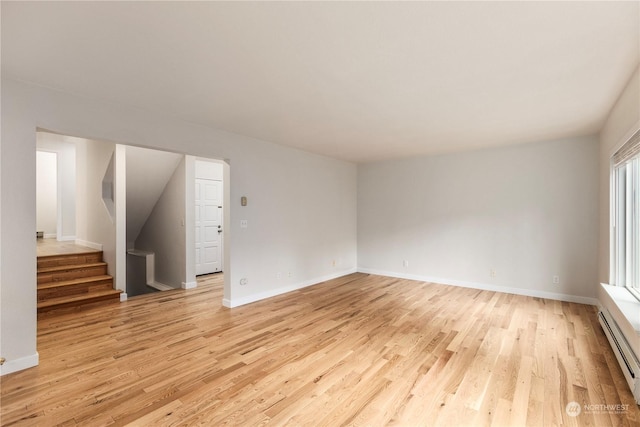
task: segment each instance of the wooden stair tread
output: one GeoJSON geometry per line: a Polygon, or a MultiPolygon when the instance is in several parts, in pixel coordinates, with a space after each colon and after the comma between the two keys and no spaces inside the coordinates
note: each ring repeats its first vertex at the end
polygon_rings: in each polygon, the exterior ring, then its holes
{"type": "Polygon", "coordinates": [[[98,300],[118,295],[123,291],[115,289],[111,289],[109,290],[92,292],[85,294],[52,298],[45,301],[41,301],[36,304],[38,309],[56,306],[61,306],[76,303],[80,303],[89,302],[93,300],[98,300]]]}
{"type": "Polygon", "coordinates": [[[37,289],[47,289],[74,285],[88,283],[103,281],[108,280],[112,280],[112,276],[106,275],[100,275],[98,276],[94,276],[88,277],[69,280],[60,281],[48,282],[42,284],[38,284],[37,289]]]}
{"type": "Polygon", "coordinates": [[[78,264],[49,267],[39,268],[37,270],[38,273],[48,273],[69,270],[80,269],[98,267],[102,267],[108,264],[104,262],[95,262],[97,263],[78,264]]]}
{"type": "Polygon", "coordinates": [[[70,253],[47,253],[37,257],[37,312],[41,313],[63,309],[75,309],[79,307],[92,307],[121,300],[119,296],[122,291],[113,289],[113,277],[107,274],[108,265],[103,258],[103,251],[89,248],[77,251],[73,248],[66,248],[70,253]]]}
{"type": "Polygon", "coordinates": [[[38,261],[39,260],[46,260],[54,258],[63,258],[70,257],[87,255],[102,254],[103,251],[97,250],[86,250],[88,251],[78,252],[73,252],[66,254],[59,254],[41,255],[37,256],[38,261]]]}

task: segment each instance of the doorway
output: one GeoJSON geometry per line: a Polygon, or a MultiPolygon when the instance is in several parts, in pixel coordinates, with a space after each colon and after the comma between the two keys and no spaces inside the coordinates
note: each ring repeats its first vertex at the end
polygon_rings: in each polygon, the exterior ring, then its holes
{"type": "Polygon", "coordinates": [[[49,238],[58,238],[58,197],[57,174],[57,156],[56,152],[36,151],[36,230],[38,237],[49,238]]]}
{"type": "MultiPolygon", "coordinates": [[[[57,214],[57,229],[47,233],[49,237],[72,241],[81,245],[92,247],[100,246],[114,278],[115,287],[123,291],[122,300],[127,298],[127,252],[137,240],[127,230],[128,214],[135,213],[140,202],[149,199],[151,186],[147,183],[134,198],[130,186],[136,181],[126,171],[134,169],[149,178],[157,179],[159,164],[155,156],[150,162],[151,155],[145,155],[141,166],[132,160],[127,154],[136,151],[136,147],[63,135],[39,128],[36,151],[42,151],[56,157],[57,171],[54,175],[57,179],[57,207],[46,210],[57,214]],[[105,221],[104,208],[100,195],[104,193],[105,164],[111,158],[114,162],[114,180],[109,188],[118,199],[116,217],[105,221]],[[90,189],[88,175],[92,176],[90,189]],[[150,165],[152,171],[142,167],[150,165]]],[[[218,160],[181,153],[174,153],[183,158],[174,173],[176,177],[161,185],[160,197],[152,203],[150,211],[141,225],[151,222],[148,226],[156,231],[147,234],[170,241],[165,255],[155,244],[156,264],[155,282],[167,285],[162,289],[175,288],[189,289],[196,286],[196,253],[195,208],[196,164],[198,164],[198,178],[208,180],[204,187],[205,211],[201,217],[207,220],[201,242],[204,270],[200,268],[198,274],[229,271],[228,244],[224,241],[230,238],[225,226],[229,220],[228,208],[230,174],[228,160],[218,160]],[[165,215],[164,204],[177,209],[165,215]],[[155,209],[159,215],[151,214],[155,209]],[[167,190],[166,198],[161,196],[167,190]]],[[[225,297],[230,291],[227,276],[225,279],[225,297]]]]}
{"type": "Polygon", "coordinates": [[[195,163],[195,269],[195,275],[202,275],[220,272],[223,270],[223,203],[224,198],[223,169],[222,164],[215,161],[197,159],[195,163]]]}

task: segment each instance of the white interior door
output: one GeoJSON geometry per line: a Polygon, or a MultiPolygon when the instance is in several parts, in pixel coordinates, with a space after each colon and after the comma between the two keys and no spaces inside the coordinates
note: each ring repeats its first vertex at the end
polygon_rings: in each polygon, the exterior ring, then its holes
{"type": "Polygon", "coordinates": [[[222,181],[216,180],[200,179],[196,179],[195,192],[196,207],[195,211],[196,271],[196,275],[208,274],[222,271],[222,199],[222,181]]]}

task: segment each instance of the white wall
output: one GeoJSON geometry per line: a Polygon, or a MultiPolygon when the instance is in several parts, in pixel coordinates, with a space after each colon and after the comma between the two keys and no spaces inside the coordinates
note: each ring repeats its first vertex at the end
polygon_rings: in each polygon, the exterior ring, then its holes
{"type": "Polygon", "coordinates": [[[0,206],[2,210],[0,217],[0,315],[0,356],[6,359],[5,365],[0,366],[0,374],[30,367],[38,363],[38,354],[36,348],[36,261],[36,251],[34,233],[36,222],[36,174],[35,170],[36,154],[36,126],[30,106],[9,94],[11,90],[2,80],[1,135],[0,139],[2,146],[0,172],[0,206]]]}
{"type": "Polygon", "coordinates": [[[78,242],[82,244],[101,244],[104,255],[104,261],[108,263],[108,273],[115,277],[117,272],[116,257],[116,226],[102,200],[102,183],[108,166],[115,151],[115,144],[107,142],[92,140],[78,140],[76,148],[77,158],[76,217],[77,234],[78,242]]]}
{"type": "Polygon", "coordinates": [[[186,173],[184,155],[178,164],[138,236],[135,242],[136,249],[155,253],[155,281],[179,289],[186,278],[185,253],[186,244],[185,237],[185,181],[186,173]]]}
{"type": "Polygon", "coordinates": [[[640,67],[638,67],[633,74],[611,111],[599,135],[600,145],[600,166],[599,177],[600,193],[599,210],[600,214],[599,231],[599,280],[603,283],[609,283],[610,243],[610,160],[612,155],[624,141],[625,136],[630,137],[632,133],[640,128],[640,67]]]}
{"type": "Polygon", "coordinates": [[[37,363],[36,326],[35,240],[33,236],[35,225],[35,161],[36,131],[38,127],[66,135],[188,153],[199,157],[227,159],[230,166],[230,226],[228,230],[230,257],[225,277],[225,302],[229,305],[241,304],[354,271],[356,267],[356,166],[352,164],[142,111],[17,82],[2,76],[2,152],[0,173],[1,217],[0,267],[1,297],[0,354],[7,359],[1,374],[37,363]],[[249,206],[240,208],[240,196],[248,196],[249,206]],[[239,229],[240,218],[250,221],[247,229],[239,229]],[[246,286],[238,285],[241,277],[249,279],[246,286]],[[278,272],[285,273],[281,279],[276,278],[278,272]]]}
{"type": "Polygon", "coordinates": [[[211,161],[196,159],[195,162],[195,179],[203,179],[216,180],[223,181],[223,167],[221,162],[213,160],[211,161]]]}
{"type": "Polygon", "coordinates": [[[36,140],[37,149],[57,153],[58,168],[57,170],[58,190],[58,224],[60,235],[57,237],[61,240],[74,240],[76,237],[76,146],[77,138],[73,138],[44,132],[37,132],[36,140]]]}
{"type": "Polygon", "coordinates": [[[36,178],[36,208],[37,212],[36,219],[36,230],[43,232],[45,238],[57,237],[58,210],[57,199],[57,154],[51,152],[37,151],[36,156],[37,171],[36,178]]]}
{"type": "Polygon", "coordinates": [[[238,302],[250,302],[255,296],[266,297],[277,291],[291,290],[320,278],[326,278],[354,271],[356,264],[356,167],[351,164],[313,155],[303,155],[298,151],[281,148],[273,149],[265,145],[258,145],[245,155],[240,163],[231,158],[231,228],[232,235],[231,252],[231,270],[234,274],[231,290],[231,298],[238,302]],[[235,256],[236,246],[241,244],[243,257],[235,256]],[[248,197],[248,205],[243,207],[239,203],[242,196],[248,197]],[[235,286],[241,278],[246,278],[248,283],[244,286],[235,286]],[[247,229],[240,228],[240,220],[248,220],[247,229]],[[244,257],[254,261],[246,264],[244,257]]]}
{"type": "Polygon", "coordinates": [[[156,150],[152,150],[129,146],[125,147],[126,153],[126,235],[128,248],[133,248],[133,244],[167,184],[184,155],[156,150]]]}
{"type": "Polygon", "coordinates": [[[360,270],[446,283],[590,302],[596,294],[597,274],[597,255],[598,147],[596,138],[588,137],[573,140],[555,141],[470,152],[361,165],[358,170],[358,264],[360,270]],[[554,275],[559,275],[560,284],[552,284],[554,275]],[[403,260],[408,260],[409,267],[403,267],[403,260]],[[495,269],[496,277],[491,277],[491,269],[495,269]]]}

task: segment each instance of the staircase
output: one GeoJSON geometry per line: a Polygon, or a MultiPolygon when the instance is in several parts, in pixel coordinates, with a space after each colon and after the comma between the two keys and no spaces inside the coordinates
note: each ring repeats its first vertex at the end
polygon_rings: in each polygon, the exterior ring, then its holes
{"type": "Polygon", "coordinates": [[[113,288],[113,278],[107,274],[107,263],[103,262],[103,251],[91,251],[83,253],[63,254],[41,256],[37,257],[37,309],[39,313],[61,308],[66,308],[98,303],[109,303],[119,301],[121,291],[113,288]]]}

